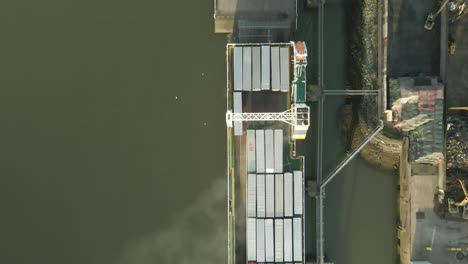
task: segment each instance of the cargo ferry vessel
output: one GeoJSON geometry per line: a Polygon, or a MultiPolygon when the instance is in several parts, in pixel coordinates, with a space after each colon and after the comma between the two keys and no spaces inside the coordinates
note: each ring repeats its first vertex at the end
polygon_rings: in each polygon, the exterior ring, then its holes
{"type": "Polygon", "coordinates": [[[227,125],[228,199],[228,263],[305,263],[304,238],[304,157],[297,154],[297,142],[305,139],[309,125],[309,108],[306,104],[306,81],[307,49],[305,43],[300,41],[285,43],[229,43],[226,50],[227,62],[227,104],[226,121],[227,125]]]}

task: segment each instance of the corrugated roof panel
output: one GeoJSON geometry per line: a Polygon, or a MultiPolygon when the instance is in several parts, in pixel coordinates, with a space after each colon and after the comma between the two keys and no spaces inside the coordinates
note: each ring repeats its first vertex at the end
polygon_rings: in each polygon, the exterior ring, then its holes
{"type": "Polygon", "coordinates": [[[267,174],[266,177],[266,213],[265,217],[274,217],[275,213],[275,207],[274,203],[275,197],[275,188],[274,175],[272,174],[267,174]]]}
{"type": "Polygon", "coordinates": [[[303,176],[301,171],[294,171],[294,214],[302,214],[303,212],[303,176]]]}
{"type": "Polygon", "coordinates": [[[271,173],[275,172],[274,167],[274,135],[273,130],[269,129],[265,131],[265,168],[267,173],[271,173]]]}
{"type": "Polygon", "coordinates": [[[242,47],[234,47],[233,54],[233,81],[234,91],[240,91],[242,90],[243,82],[243,60],[242,47]]]}
{"type": "MultiPolygon", "coordinates": [[[[242,96],[241,92],[234,92],[233,95],[233,112],[236,113],[241,113],[242,111],[242,96]]],[[[243,125],[242,121],[235,121],[234,124],[234,134],[235,136],[239,136],[243,134],[243,125]]]]}
{"type": "Polygon", "coordinates": [[[256,189],[257,195],[257,217],[265,217],[265,175],[263,174],[258,174],[257,177],[257,191],[256,189]]]}
{"type": "Polygon", "coordinates": [[[251,91],[252,87],[252,81],[251,77],[252,75],[252,71],[251,67],[252,67],[251,47],[244,47],[243,50],[243,91],[251,91]]]}
{"type": "Polygon", "coordinates": [[[262,46],[261,49],[261,62],[262,60],[261,67],[262,74],[261,76],[262,90],[270,90],[270,47],[268,46],[262,46]]]}
{"type": "Polygon", "coordinates": [[[265,219],[265,261],[274,261],[274,232],[273,219],[265,219]]]}
{"type": "Polygon", "coordinates": [[[282,173],[283,171],[283,153],[284,149],[283,142],[283,130],[279,129],[275,129],[277,130],[274,130],[274,169],[276,173],[282,173]]]}
{"type": "Polygon", "coordinates": [[[260,91],[261,89],[261,60],[260,47],[253,47],[252,50],[252,90],[255,91],[260,91]]]}
{"type": "Polygon", "coordinates": [[[280,91],[280,68],[279,47],[271,47],[271,90],[274,91],[280,91]]]}
{"type": "Polygon", "coordinates": [[[256,165],[255,138],[255,131],[253,130],[247,130],[247,141],[246,145],[247,159],[248,165],[247,163],[248,171],[248,172],[255,173],[256,171],[256,165]]]}
{"type": "Polygon", "coordinates": [[[283,219],[276,219],[274,220],[275,228],[275,262],[282,262],[283,260],[283,239],[284,241],[283,234],[283,219]]]}
{"type": "Polygon", "coordinates": [[[288,218],[290,219],[284,219],[284,261],[289,262],[293,261],[293,253],[292,234],[292,219],[288,218]]]}
{"type": "Polygon", "coordinates": [[[256,130],[256,162],[257,172],[261,173],[265,173],[265,134],[264,130],[256,130]]]}
{"type": "Polygon", "coordinates": [[[283,178],[283,174],[276,174],[275,177],[275,217],[283,217],[284,215],[284,205],[283,196],[284,192],[283,187],[284,180],[283,178]]]}
{"type": "Polygon", "coordinates": [[[288,172],[289,173],[284,173],[284,215],[287,217],[292,217],[293,215],[293,178],[292,174],[288,172]]]}
{"type": "Polygon", "coordinates": [[[290,77],[289,79],[290,75],[289,60],[290,62],[289,53],[289,47],[281,47],[280,50],[280,73],[281,71],[280,81],[281,91],[286,93],[289,89],[290,77]]]}
{"type": "Polygon", "coordinates": [[[257,240],[256,238],[257,245],[256,250],[257,248],[257,261],[260,262],[264,262],[265,260],[265,220],[263,219],[256,219],[257,223],[256,232],[257,230],[257,240]]]}
{"type": "Polygon", "coordinates": [[[247,222],[247,257],[248,261],[256,261],[257,259],[257,252],[256,245],[257,247],[256,237],[257,239],[256,228],[257,222],[255,218],[249,218],[247,222]]]}
{"type": "Polygon", "coordinates": [[[294,261],[302,261],[302,250],[303,246],[302,242],[303,237],[302,230],[302,219],[300,218],[293,218],[293,251],[294,249],[293,257],[294,261]]]}
{"type": "Polygon", "coordinates": [[[257,208],[256,207],[257,195],[256,191],[257,189],[256,185],[257,179],[256,174],[248,174],[247,197],[247,204],[248,206],[247,211],[248,217],[256,217],[256,212],[257,208]]]}

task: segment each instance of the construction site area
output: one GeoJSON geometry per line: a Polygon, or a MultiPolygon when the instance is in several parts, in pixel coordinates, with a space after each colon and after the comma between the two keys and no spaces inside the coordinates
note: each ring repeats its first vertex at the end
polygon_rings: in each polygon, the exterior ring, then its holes
{"type": "Polygon", "coordinates": [[[397,229],[399,241],[398,245],[401,263],[457,263],[468,260],[468,194],[466,188],[468,181],[468,99],[465,92],[468,87],[468,33],[467,2],[462,0],[445,0],[432,2],[419,0],[415,1],[407,1],[393,0],[388,3],[388,105],[392,112],[392,131],[402,138],[399,172],[399,216],[397,229]]]}

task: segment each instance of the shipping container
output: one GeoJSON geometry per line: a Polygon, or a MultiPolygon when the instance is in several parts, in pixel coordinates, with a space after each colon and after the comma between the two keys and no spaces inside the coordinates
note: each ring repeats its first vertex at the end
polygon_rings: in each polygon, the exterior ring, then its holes
{"type": "Polygon", "coordinates": [[[271,173],[275,172],[274,167],[274,135],[273,130],[267,129],[269,130],[265,130],[265,168],[267,173],[271,173]]]}
{"type": "Polygon", "coordinates": [[[274,220],[275,228],[275,262],[282,262],[283,260],[283,242],[284,238],[283,237],[283,219],[276,219],[274,220]]]}
{"type": "Polygon", "coordinates": [[[247,197],[247,216],[250,217],[256,217],[256,213],[257,207],[256,209],[257,194],[256,192],[257,188],[256,186],[257,178],[256,174],[248,174],[247,197]]]}
{"type": "Polygon", "coordinates": [[[286,92],[289,90],[289,86],[290,78],[289,79],[290,73],[290,67],[289,63],[290,59],[289,54],[289,47],[284,47],[280,48],[280,67],[281,77],[280,75],[281,90],[282,92],[286,92]]]}
{"type": "Polygon", "coordinates": [[[256,238],[256,226],[257,222],[255,218],[248,218],[247,223],[247,257],[248,261],[255,261],[257,260],[257,256],[256,243],[257,245],[256,238]]]}
{"type": "MultiPolygon", "coordinates": [[[[242,113],[242,93],[240,92],[234,92],[233,95],[233,112],[236,113],[242,113]]],[[[234,124],[234,134],[235,136],[239,136],[243,134],[243,125],[242,121],[235,121],[234,124]]]]}
{"type": "Polygon", "coordinates": [[[256,245],[257,253],[257,261],[260,262],[265,262],[265,220],[263,219],[256,219],[257,224],[256,228],[257,234],[256,238],[257,246],[256,245]]]}
{"type": "Polygon", "coordinates": [[[261,62],[262,60],[261,67],[261,71],[262,73],[261,78],[262,86],[262,90],[270,90],[270,47],[268,46],[262,46],[261,49],[261,62]]]}
{"type": "Polygon", "coordinates": [[[293,218],[293,257],[294,261],[302,261],[303,236],[302,231],[302,219],[300,218],[293,218]]]}
{"type": "Polygon", "coordinates": [[[289,262],[293,261],[293,253],[292,234],[292,220],[293,219],[289,218],[284,220],[284,260],[285,262],[289,262]]]}
{"type": "Polygon", "coordinates": [[[285,217],[292,217],[293,215],[293,177],[291,173],[287,172],[288,173],[284,173],[284,213],[285,217]]]}
{"type": "Polygon", "coordinates": [[[265,140],[264,136],[265,136],[264,130],[256,130],[256,168],[258,173],[265,173],[265,146],[264,144],[265,140]]]}
{"type": "Polygon", "coordinates": [[[275,173],[282,173],[283,171],[283,153],[284,149],[283,142],[284,138],[283,137],[283,130],[279,129],[275,129],[277,130],[274,130],[274,165],[275,173]]]}
{"type": "Polygon", "coordinates": [[[302,172],[300,171],[295,171],[293,172],[294,176],[294,214],[299,215],[303,214],[303,181],[302,172]]]}
{"type": "Polygon", "coordinates": [[[242,90],[243,82],[243,60],[242,47],[234,47],[233,56],[233,69],[234,81],[233,85],[234,87],[234,91],[240,91],[242,90]]]}
{"type": "Polygon", "coordinates": [[[280,64],[279,59],[280,61],[279,54],[279,47],[271,47],[271,90],[274,91],[280,91],[280,64]]]}
{"type": "Polygon", "coordinates": [[[284,182],[283,178],[283,174],[276,174],[275,177],[275,217],[283,217],[284,215],[284,210],[283,205],[284,207],[283,196],[284,192],[283,187],[283,182],[284,182]]]}
{"type": "Polygon", "coordinates": [[[255,130],[247,130],[247,141],[246,146],[247,158],[247,162],[248,172],[251,173],[255,173],[256,171],[256,161],[255,142],[255,130]]]}
{"type": "Polygon", "coordinates": [[[265,217],[265,175],[263,174],[258,174],[257,177],[257,190],[256,188],[257,196],[257,217],[265,217]]]}
{"type": "Polygon", "coordinates": [[[265,184],[266,190],[266,213],[265,217],[274,217],[275,213],[275,207],[274,203],[275,197],[275,184],[274,179],[275,179],[273,174],[267,174],[266,177],[266,186],[265,184]]]}
{"type": "Polygon", "coordinates": [[[255,91],[260,91],[261,89],[261,60],[260,47],[253,47],[252,50],[252,90],[255,91]]]}
{"type": "Polygon", "coordinates": [[[252,79],[251,80],[252,72],[252,68],[251,70],[252,62],[251,47],[244,47],[243,50],[243,91],[251,91],[252,79]]]}
{"type": "Polygon", "coordinates": [[[270,262],[270,261],[274,261],[274,232],[273,219],[265,219],[265,261],[270,262]]]}

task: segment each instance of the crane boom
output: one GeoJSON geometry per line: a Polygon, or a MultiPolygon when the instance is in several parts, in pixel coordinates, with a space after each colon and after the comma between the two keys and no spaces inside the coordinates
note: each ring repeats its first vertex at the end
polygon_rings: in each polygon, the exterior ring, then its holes
{"type": "Polygon", "coordinates": [[[293,127],[293,138],[298,139],[304,139],[310,122],[310,110],[308,106],[304,104],[295,104],[289,109],[283,112],[274,112],[252,113],[233,113],[230,109],[226,113],[226,123],[228,127],[233,127],[234,122],[248,122],[271,121],[278,121],[286,123],[293,127]]]}

